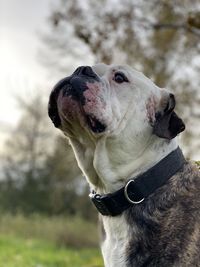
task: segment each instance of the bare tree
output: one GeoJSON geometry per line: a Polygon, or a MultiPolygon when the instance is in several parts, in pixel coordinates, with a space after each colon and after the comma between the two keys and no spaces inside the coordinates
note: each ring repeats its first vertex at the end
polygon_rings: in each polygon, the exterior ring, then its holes
{"type": "Polygon", "coordinates": [[[0,208],[15,212],[19,210],[26,213],[35,212],[40,212],[50,214],[79,214],[80,216],[94,220],[93,208],[87,197],[89,189],[75,161],[74,155],[70,146],[65,138],[55,134],[53,127],[47,115],[47,106],[41,95],[38,94],[28,99],[18,97],[17,102],[21,109],[21,117],[16,127],[10,135],[5,146],[5,152],[3,157],[4,163],[4,167],[3,178],[0,182],[0,208]]]}
{"type": "Polygon", "coordinates": [[[8,166],[7,171],[12,178],[19,177],[23,178],[24,173],[28,172],[31,177],[36,176],[37,168],[43,164],[46,155],[49,151],[49,145],[52,134],[49,128],[49,123],[48,119],[46,115],[46,110],[43,99],[39,94],[31,98],[30,96],[28,100],[18,97],[17,102],[21,110],[22,114],[20,119],[16,127],[12,132],[6,143],[5,156],[8,166]]]}

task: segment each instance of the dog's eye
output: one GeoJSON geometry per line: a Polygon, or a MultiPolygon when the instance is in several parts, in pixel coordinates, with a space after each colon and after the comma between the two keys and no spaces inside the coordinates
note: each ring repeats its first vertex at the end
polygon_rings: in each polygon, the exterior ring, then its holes
{"type": "Polygon", "coordinates": [[[125,82],[129,82],[127,78],[124,73],[120,72],[116,72],[114,76],[114,81],[120,84],[121,83],[125,82]]]}

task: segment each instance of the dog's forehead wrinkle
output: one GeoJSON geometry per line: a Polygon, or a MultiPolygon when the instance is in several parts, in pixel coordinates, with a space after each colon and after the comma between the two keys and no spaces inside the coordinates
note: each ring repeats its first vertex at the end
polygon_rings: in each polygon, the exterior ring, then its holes
{"type": "Polygon", "coordinates": [[[120,65],[119,66],[115,66],[110,69],[111,76],[112,75],[113,75],[118,72],[123,72],[121,73],[125,74],[126,77],[129,78],[130,74],[129,70],[124,66],[120,65]]]}

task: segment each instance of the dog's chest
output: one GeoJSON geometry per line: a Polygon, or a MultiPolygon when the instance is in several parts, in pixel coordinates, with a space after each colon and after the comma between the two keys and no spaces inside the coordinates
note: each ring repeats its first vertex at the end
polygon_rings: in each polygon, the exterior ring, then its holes
{"type": "Polygon", "coordinates": [[[103,220],[103,225],[105,232],[105,238],[103,242],[101,247],[104,260],[105,267],[125,267],[127,259],[126,258],[126,250],[128,245],[129,239],[128,228],[129,228],[125,220],[123,215],[115,217],[104,217],[103,220]]]}

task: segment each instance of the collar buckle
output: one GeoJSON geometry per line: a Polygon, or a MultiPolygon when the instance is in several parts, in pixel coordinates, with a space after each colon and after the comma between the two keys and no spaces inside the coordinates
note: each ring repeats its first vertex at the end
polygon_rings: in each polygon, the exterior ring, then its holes
{"type": "Polygon", "coordinates": [[[95,191],[92,191],[89,195],[90,198],[93,203],[99,212],[103,215],[112,216],[112,212],[108,209],[108,207],[105,202],[106,201],[106,197],[105,199],[104,195],[97,194],[95,191]]]}
{"type": "Polygon", "coordinates": [[[125,185],[124,189],[124,193],[125,197],[131,204],[135,204],[135,205],[143,202],[145,198],[142,198],[138,200],[134,200],[130,198],[132,197],[134,196],[133,187],[134,189],[134,184],[133,185],[131,189],[131,194],[130,192],[131,197],[129,195],[129,186],[131,186],[131,182],[132,183],[135,183],[134,179],[130,179],[132,180],[129,180],[127,184],[125,185]]]}

